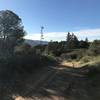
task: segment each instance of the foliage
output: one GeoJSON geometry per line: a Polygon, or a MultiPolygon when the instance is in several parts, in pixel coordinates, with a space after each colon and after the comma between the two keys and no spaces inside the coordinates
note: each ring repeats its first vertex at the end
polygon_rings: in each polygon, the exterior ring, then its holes
{"type": "Polygon", "coordinates": [[[10,76],[8,77],[11,77],[15,76],[16,79],[16,75],[21,77],[21,75],[22,77],[24,73],[25,75],[33,73],[35,70],[38,70],[44,67],[55,63],[55,60],[52,58],[45,56],[39,55],[34,53],[34,51],[32,51],[32,48],[28,48],[26,51],[26,46],[24,49],[23,47],[21,51],[16,51],[15,54],[8,56],[2,57],[4,56],[0,56],[0,75],[1,73],[3,74],[2,77],[5,76],[8,78],[7,74],[8,75],[10,76]]]}
{"type": "Polygon", "coordinates": [[[95,56],[100,55],[100,40],[94,40],[90,45],[90,46],[88,50],[88,55],[92,56],[90,55],[94,56],[93,55],[95,56]]]}
{"type": "Polygon", "coordinates": [[[33,49],[34,53],[39,54],[42,55],[40,54],[45,54],[46,51],[45,50],[47,46],[48,45],[38,45],[33,47],[32,46],[32,51],[33,49]]]}
{"type": "Polygon", "coordinates": [[[68,32],[66,39],[66,41],[57,42],[57,41],[52,42],[54,41],[49,42],[47,49],[49,55],[49,53],[51,53],[55,56],[59,56],[64,53],[68,53],[74,51],[76,51],[77,49],[81,49],[79,50],[84,49],[88,49],[88,48],[90,44],[88,41],[88,38],[85,39],[85,41],[81,40],[82,41],[79,41],[76,35],[75,36],[73,32],[72,34],[68,32]]]}
{"type": "Polygon", "coordinates": [[[67,42],[66,47],[67,45],[67,49],[75,49],[79,47],[79,42],[78,38],[73,34],[75,33],[70,34],[68,31],[66,42],[67,42]]]}
{"type": "Polygon", "coordinates": [[[88,43],[87,38],[84,42],[82,39],[79,43],[79,48],[84,48],[88,49],[89,47],[89,41],[88,43]]]}
{"type": "Polygon", "coordinates": [[[86,49],[76,49],[69,52],[65,53],[63,53],[61,54],[61,58],[65,60],[70,60],[68,59],[72,60],[76,60],[78,61],[84,56],[84,52],[86,52],[86,49]]]}
{"type": "Polygon", "coordinates": [[[11,51],[16,45],[20,44],[23,40],[23,36],[25,35],[25,30],[24,32],[21,20],[18,15],[17,15],[11,11],[7,10],[2,10],[4,11],[0,11],[0,50],[5,51],[11,51]]]}
{"type": "Polygon", "coordinates": [[[100,56],[98,57],[94,57],[94,60],[90,61],[91,62],[86,65],[85,66],[85,67],[88,71],[88,73],[86,74],[88,77],[93,79],[93,77],[98,76],[96,75],[100,74],[100,56]],[[92,61],[93,61],[93,62],[92,63],[92,61]]]}
{"type": "Polygon", "coordinates": [[[47,48],[49,54],[54,54],[52,55],[59,56],[60,55],[61,49],[59,45],[59,42],[49,42],[48,47],[47,46],[48,50],[47,48]]]}
{"type": "Polygon", "coordinates": [[[93,49],[91,48],[96,48],[100,47],[100,40],[95,40],[91,43],[90,48],[93,49]]]}
{"type": "Polygon", "coordinates": [[[89,56],[85,56],[81,59],[81,63],[86,63],[91,61],[92,59],[91,58],[93,57],[89,56]]]}

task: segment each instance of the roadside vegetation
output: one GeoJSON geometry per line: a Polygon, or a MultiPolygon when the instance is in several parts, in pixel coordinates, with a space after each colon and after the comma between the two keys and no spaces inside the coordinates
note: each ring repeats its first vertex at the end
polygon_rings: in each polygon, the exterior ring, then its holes
{"type": "Polygon", "coordinates": [[[92,64],[99,67],[100,57],[100,40],[95,40],[92,42],[89,41],[87,37],[86,38],[85,40],[79,40],[75,34],[73,33],[68,32],[67,36],[66,37],[66,41],[60,41],[62,42],[55,41],[51,41],[46,45],[40,45],[42,44],[33,47],[28,44],[24,43],[24,38],[23,38],[26,34],[26,33],[22,24],[21,18],[17,15],[11,11],[7,10],[4,11],[0,11],[0,66],[1,72],[4,71],[8,73],[12,73],[10,71],[14,72],[15,71],[19,73],[26,72],[26,73],[30,73],[34,71],[36,69],[38,69],[48,65],[53,64],[56,62],[60,63],[63,62],[67,62],[71,64],[72,63],[71,67],[72,66],[76,67],[74,66],[82,67],[86,65],[92,65],[92,64]]]}
{"type": "Polygon", "coordinates": [[[29,75],[34,72],[34,70],[40,69],[51,64],[55,62],[50,56],[46,56],[41,52],[43,51],[45,46],[43,47],[42,47],[41,51],[35,48],[38,48],[38,46],[36,47],[32,47],[28,44],[24,43],[24,37],[26,34],[26,33],[22,24],[21,18],[17,15],[11,11],[7,10],[4,11],[0,11],[0,72],[1,76],[0,77],[6,77],[6,79],[13,78],[11,79],[16,79],[16,77],[20,79],[20,80],[24,77],[26,77],[22,75],[29,75]]]}

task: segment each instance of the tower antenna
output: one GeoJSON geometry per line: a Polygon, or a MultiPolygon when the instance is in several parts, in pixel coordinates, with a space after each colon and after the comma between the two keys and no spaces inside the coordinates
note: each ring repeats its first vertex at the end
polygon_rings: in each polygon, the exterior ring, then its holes
{"type": "Polygon", "coordinates": [[[43,31],[44,27],[42,26],[41,25],[41,30],[40,35],[41,33],[40,40],[40,45],[42,45],[42,42],[44,38],[43,31]]]}

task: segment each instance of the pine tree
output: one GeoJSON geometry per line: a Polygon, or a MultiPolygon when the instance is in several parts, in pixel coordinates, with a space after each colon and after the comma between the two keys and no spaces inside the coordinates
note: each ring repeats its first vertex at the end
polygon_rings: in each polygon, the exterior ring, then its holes
{"type": "Polygon", "coordinates": [[[86,36],[85,41],[86,42],[88,43],[88,38],[86,36]]]}
{"type": "Polygon", "coordinates": [[[66,49],[70,49],[70,46],[71,36],[70,32],[68,32],[66,40],[67,44],[66,42],[66,49]]]}
{"type": "Polygon", "coordinates": [[[66,41],[67,39],[66,43],[67,41],[67,49],[75,49],[79,47],[79,43],[78,38],[73,34],[75,33],[70,34],[68,31],[67,37],[66,41]]]}

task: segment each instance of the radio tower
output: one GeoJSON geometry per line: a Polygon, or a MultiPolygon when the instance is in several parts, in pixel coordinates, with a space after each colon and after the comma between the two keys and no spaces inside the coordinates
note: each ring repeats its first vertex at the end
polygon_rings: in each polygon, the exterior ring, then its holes
{"type": "Polygon", "coordinates": [[[40,45],[42,45],[42,42],[44,38],[43,31],[44,27],[42,25],[41,27],[41,32],[40,41],[40,45]]]}

